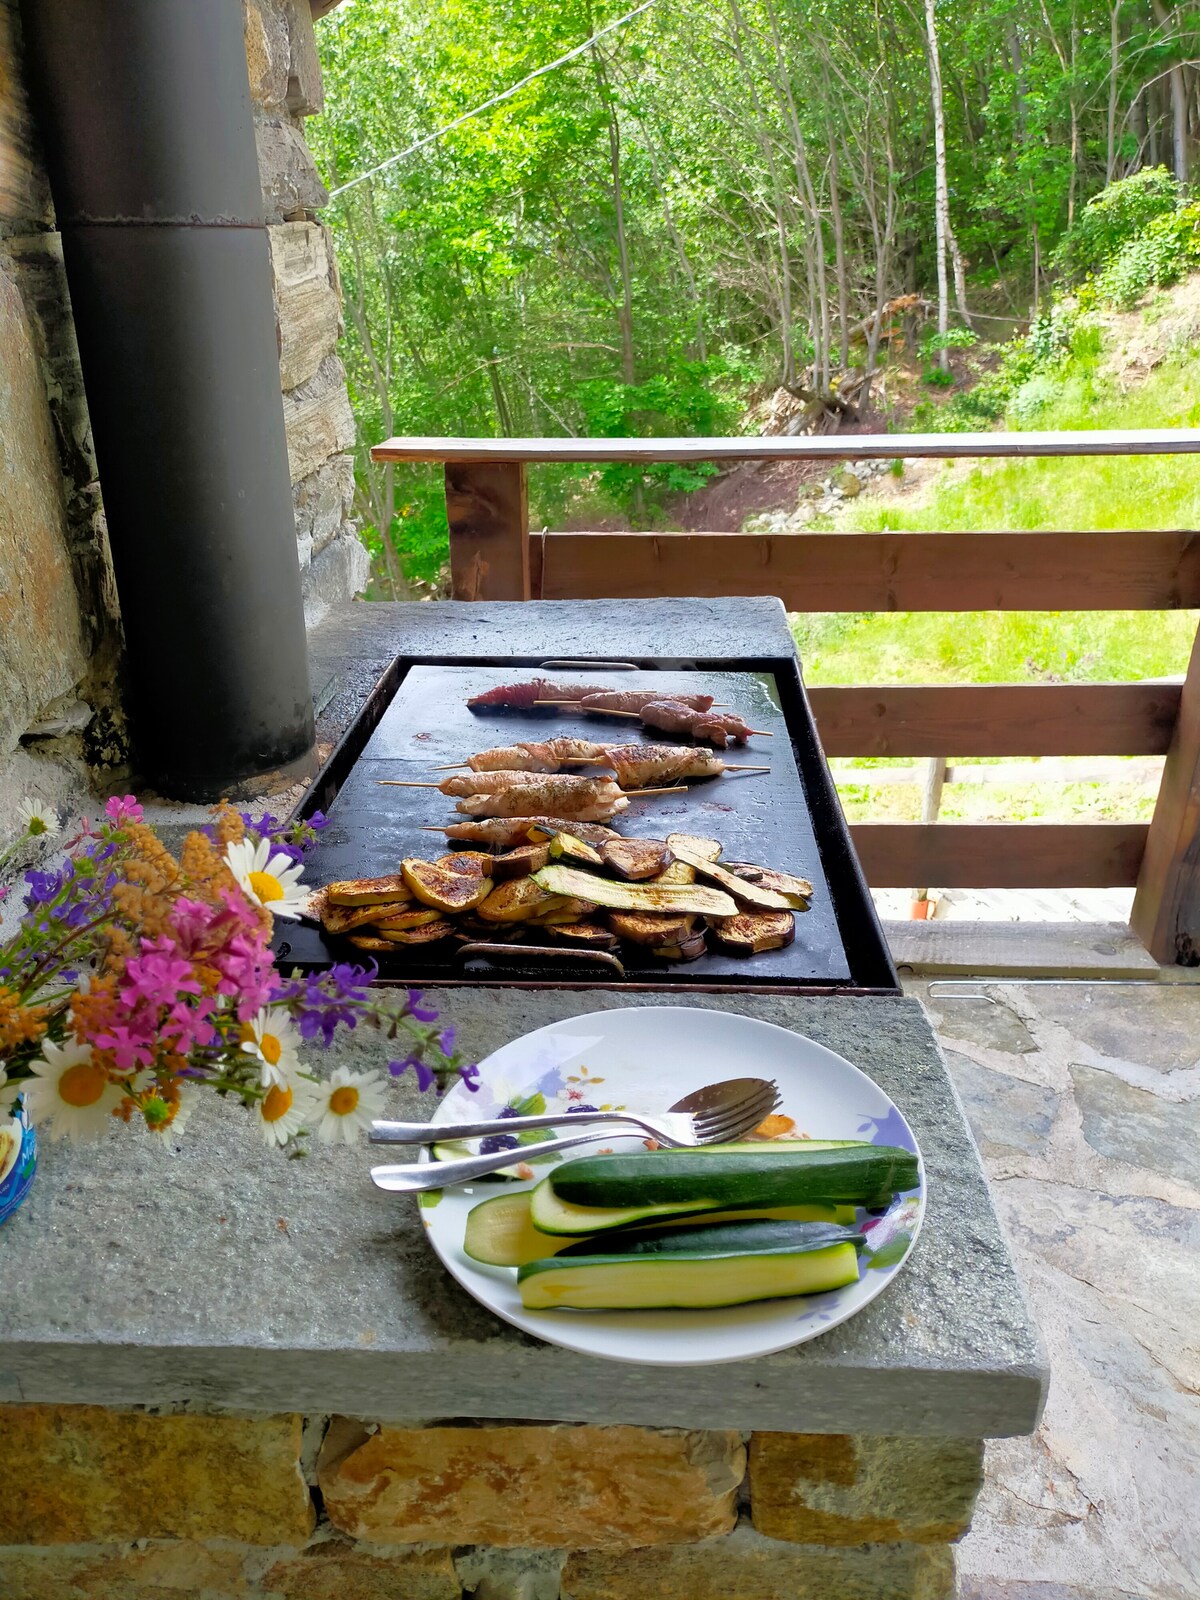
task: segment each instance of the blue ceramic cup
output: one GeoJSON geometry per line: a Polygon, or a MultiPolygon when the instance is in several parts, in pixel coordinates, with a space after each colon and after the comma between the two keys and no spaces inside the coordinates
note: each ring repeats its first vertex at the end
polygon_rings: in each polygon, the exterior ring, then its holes
{"type": "Polygon", "coordinates": [[[9,1218],[25,1198],[33,1181],[37,1163],[37,1138],[36,1133],[26,1114],[22,1103],[18,1100],[12,1120],[0,1122],[0,1200],[0,1225],[9,1218]]]}

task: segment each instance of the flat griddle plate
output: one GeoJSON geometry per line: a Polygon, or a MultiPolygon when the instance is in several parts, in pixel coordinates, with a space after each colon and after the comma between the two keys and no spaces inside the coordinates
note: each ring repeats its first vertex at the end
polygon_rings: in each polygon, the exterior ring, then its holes
{"type": "MultiPolygon", "coordinates": [[[[796,941],[786,949],[743,958],[712,951],[690,963],[664,963],[621,946],[630,979],[750,985],[851,982],[850,968],[836,919],[807,800],[773,674],[729,671],[604,671],[588,669],[556,677],[606,686],[707,693],[770,735],[722,753],[731,762],[769,763],[772,771],[691,782],[685,794],[634,800],[611,824],[624,835],[662,838],[671,831],[719,838],[725,859],[751,861],[805,877],[815,885],[811,911],[797,915],[796,941]]],[[[524,681],[538,674],[528,668],[414,665],[408,673],[328,811],[329,822],[306,863],[305,881],[315,887],[335,880],[391,874],[406,855],[431,859],[454,846],[421,828],[455,821],[454,801],[431,789],[381,788],[378,779],[441,779],[434,769],[486,748],[563,734],[610,742],[688,743],[643,729],[637,720],[562,712],[471,711],[465,704],[470,696],[505,682],[524,681]]],[[[378,957],[381,977],[425,982],[462,974],[450,941],[431,947],[397,946],[397,955],[378,957]]],[[[288,961],[314,968],[360,955],[346,940],[328,940],[308,924],[290,924],[285,935],[288,961]]],[[[583,983],[597,980],[576,968],[561,975],[583,983]]],[[[530,975],[506,965],[510,980],[530,975]]]]}

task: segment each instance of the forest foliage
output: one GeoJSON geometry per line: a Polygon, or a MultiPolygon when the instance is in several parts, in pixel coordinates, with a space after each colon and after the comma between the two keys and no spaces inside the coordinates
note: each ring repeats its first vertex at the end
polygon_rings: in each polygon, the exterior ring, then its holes
{"type": "MultiPolygon", "coordinates": [[[[889,307],[903,296],[910,345],[925,351],[932,389],[953,345],[1033,327],[1004,357],[1013,382],[1056,328],[1055,286],[1125,302],[1199,253],[1196,209],[1186,192],[1200,136],[1200,0],[686,0],[661,0],[566,64],[334,199],[326,214],[335,232],[346,303],[348,373],[359,427],[358,506],[386,595],[435,574],[446,552],[440,478],[427,469],[373,468],[365,448],[388,434],[717,434],[742,428],[748,403],[782,385],[807,401],[817,426],[868,403],[876,371],[888,358],[889,307]]],[[[320,24],[327,111],[308,125],[325,179],[336,190],[427,137],[622,17],[630,0],[560,0],[543,7],[489,0],[349,0],[320,24]]],[[[587,494],[638,519],[653,519],[667,495],[700,485],[704,468],[612,469],[586,483],[587,494]]],[[[560,518],[584,488],[576,469],[541,472],[533,511],[538,524],[560,518]]],[[[983,393],[972,426],[999,417],[1009,397],[983,393]]]]}

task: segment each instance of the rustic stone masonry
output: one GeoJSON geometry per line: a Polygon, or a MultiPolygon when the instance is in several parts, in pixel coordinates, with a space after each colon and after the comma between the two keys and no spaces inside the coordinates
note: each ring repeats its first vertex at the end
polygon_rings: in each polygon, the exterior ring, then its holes
{"type": "MultiPolygon", "coordinates": [[[[126,749],[117,687],[122,637],[101,498],[58,235],[23,83],[17,0],[0,0],[0,819],[11,817],[15,800],[29,791],[52,803],[69,804],[86,790],[89,766],[120,764],[126,749]]],[[[327,198],[304,140],[303,119],[321,107],[320,73],[308,0],[244,0],[247,61],[275,281],[280,366],[307,623],[312,628],[333,604],[354,597],[365,585],[370,563],[351,522],[353,419],[337,343],[342,331],[341,302],[329,231],[314,219],[327,198]]]]}
{"type": "Polygon", "coordinates": [[[966,1531],[981,1477],[980,1440],[755,1433],[747,1446],[739,1432],[582,1425],[441,1423],[381,1426],[345,1418],[307,1420],[295,1415],[252,1418],[118,1411],[93,1406],[13,1405],[0,1408],[0,1594],[9,1600],[457,1600],[861,1600],[946,1600],[954,1594],[953,1542],[966,1531]]]}
{"type": "Polygon", "coordinates": [[[246,49],[265,208],[272,250],[282,385],[307,624],[311,629],[333,605],[363,590],[370,564],[351,521],[354,427],[344,370],[335,350],[343,329],[339,288],[330,231],[316,221],[316,211],[329,200],[303,136],[303,119],[321,109],[323,97],[312,16],[307,0],[244,0],[246,49]]]}

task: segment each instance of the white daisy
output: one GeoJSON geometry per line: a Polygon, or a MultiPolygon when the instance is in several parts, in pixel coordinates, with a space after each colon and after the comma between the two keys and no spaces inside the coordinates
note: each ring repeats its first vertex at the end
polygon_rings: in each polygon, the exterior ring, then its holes
{"type": "Polygon", "coordinates": [[[58,814],[53,808],[32,797],[25,797],[17,804],[17,814],[23,824],[28,835],[56,835],[60,829],[58,814]]]}
{"type": "Polygon", "coordinates": [[[383,1109],[383,1075],[377,1072],[355,1073],[344,1067],[337,1067],[328,1081],[319,1086],[321,1119],[315,1132],[322,1141],[353,1143],[359,1134],[369,1130],[372,1120],[380,1115],[383,1109]]]}
{"type": "Polygon", "coordinates": [[[51,1140],[66,1136],[77,1142],[99,1137],[109,1125],[112,1111],[122,1099],[122,1088],[109,1081],[102,1068],[92,1062],[91,1047],[70,1040],[60,1046],[47,1038],[42,1045],[43,1057],[30,1063],[34,1075],[23,1088],[25,1103],[32,1121],[37,1125],[48,1121],[51,1140]]]}
{"type": "Polygon", "coordinates": [[[274,1086],[287,1088],[301,1068],[298,1053],[299,1035],[286,1010],[281,1007],[269,1007],[261,1010],[252,1021],[244,1025],[241,1049],[259,1062],[260,1080],[263,1088],[274,1086]]]}
{"type": "Polygon", "coordinates": [[[283,1146],[309,1122],[316,1107],[312,1086],[301,1079],[282,1087],[276,1085],[269,1088],[257,1108],[263,1140],[269,1146],[283,1146]]]}
{"type": "Polygon", "coordinates": [[[224,861],[242,889],[254,902],[269,909],[274,916],[297,920],[308,899],[308,892],[300,883],[302,867],[280,852],[271,856],[269,842],[245,840],[229,844],[225,854],[224,861]]]}

